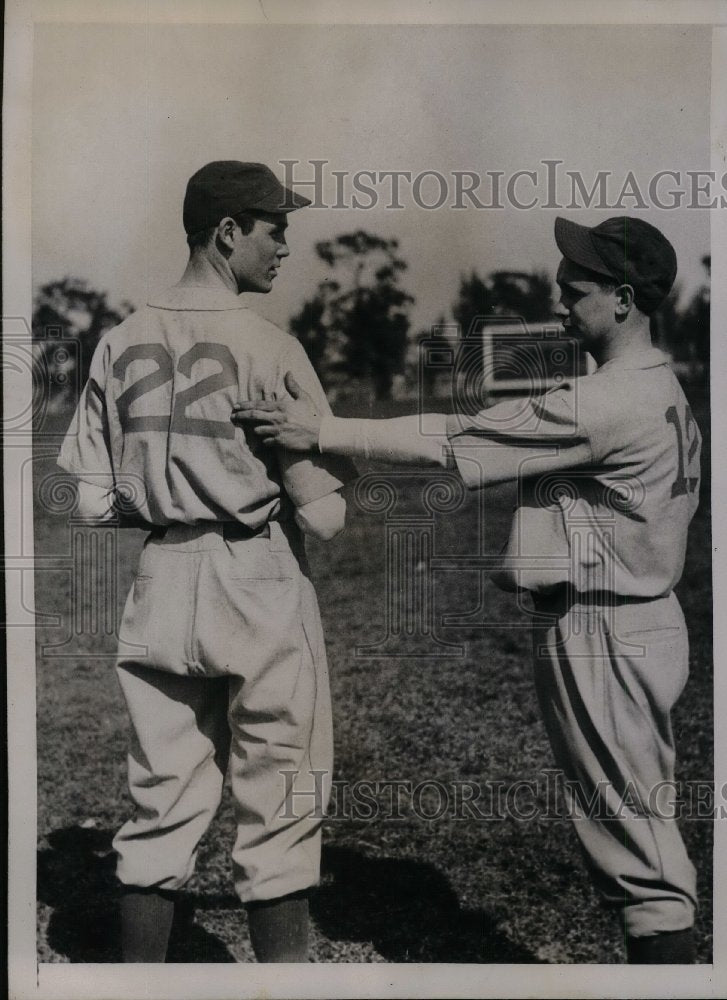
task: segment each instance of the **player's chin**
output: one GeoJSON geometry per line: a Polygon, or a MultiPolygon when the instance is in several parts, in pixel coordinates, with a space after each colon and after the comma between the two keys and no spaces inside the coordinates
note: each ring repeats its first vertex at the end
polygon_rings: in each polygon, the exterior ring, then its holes
{"type": "Polygon", "coordinates": [[[251,284],[249,291],[260,293],[268,293],[272,288],[274,275],[269,273],[266,275],[261,275],[253,282],[251,284]]]}

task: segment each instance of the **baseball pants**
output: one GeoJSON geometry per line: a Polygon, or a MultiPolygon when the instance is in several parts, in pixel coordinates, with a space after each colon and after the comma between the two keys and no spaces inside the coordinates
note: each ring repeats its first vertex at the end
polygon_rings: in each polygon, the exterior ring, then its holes
{"type": "Polygon", "coordinates": [[[123,884],[172,890],[182,887],[193,873],[198,846],[220,803],[225,775],[228,769],[238,829],[232,855],[236,891],[243,902],[277,898],[318,883],[322,815],[327,803],[332,766],[332,727],[325,649],[315,592],[279,524],[270,522],[270,536],[238,537],[223,524],[196,526],[173,525],[162,535],[150,535],[142,554],[138,574],[128,598],[120,631],[121,649],[137,646],[137,652],[118,654],[117,671],[131,720],[131,746],[128,758],[129,789],[136,811],[115,837],[118,877],[123,884]]]}
{"type": "Polygon", "coordinates": [[[536,688],[555,759],[564,776],[571,816],[595,883],[607,901],[622,910],[625,933],[632,938],[689,928],[693,925],[696,902],[696,874],[686,852],[675,817],[674,746],[670,713],[686,683],[688,672],[688,639],[683,614],[675,594],[649,601],[571,604],[561,596],[552,601],[535,598],[536,612],[550,615],[536,622],[533,633],[536,688]]]}

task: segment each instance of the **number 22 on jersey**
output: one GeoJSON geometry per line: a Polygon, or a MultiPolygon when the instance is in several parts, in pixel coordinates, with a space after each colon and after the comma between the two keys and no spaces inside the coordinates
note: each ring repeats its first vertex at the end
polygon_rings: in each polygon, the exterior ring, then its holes
{"type": "Polygon", "coordinates": [[[188,415],[187,408],[193,403],[216,391],[236,385],[238,381],[237,365],[229,348],[223,344],[199,342],[178,358],[176,370],[190,380],[195,363],[203,359],[211,359],[219,365],[218,371],[193,383],[187,388],[177,392],[173,398],[171,413],[135,415],[131,413],[132,404],[144,395],[154,392],[173,380],[175,367],[173,358],[161,343],[135,344],[127,347],[113,364],[113,377],[123,380],[131,363],[138,360],[151,360],[157,368],[144,375],[125,389],[116,400],[120,422],[125,433],[156,431],[232,439],[235,435],[235,427],[228,421],[198,418],[188,415]]]}

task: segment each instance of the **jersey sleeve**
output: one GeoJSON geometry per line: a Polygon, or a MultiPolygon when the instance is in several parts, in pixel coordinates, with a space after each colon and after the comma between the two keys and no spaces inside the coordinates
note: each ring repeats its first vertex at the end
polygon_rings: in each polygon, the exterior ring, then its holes
{"type": "Polygon", "coordinates": [[[92,360],[89,377],[83,390],[75,413],[61,447],[57,462],[60,467],[84,480],[97,486],[114,487],[114,474],[108,417],[105,395],[106,375],[109,358],[108,341],[102,340],[97,347],[92,360]]]}
{"type": "Polygon", "coordinates": [[[525,399],[508,399],[470,416],[455,413],[447,418],[447,435],[454,460],[466,486],[473,489],[557,470],[582,466],[594,462],[591,435],[578,406],[578,394],[571,389],[558,389],[536,397],[525,399]]]}
{"type": "MultiPolygon", "coordinates": [[[[296,507],[300,507],[340,489],[344,484],[357,478],[359,472],[349,458],[318,454],[305,455],[280,449],[278,454],[283,483],[286,492],[296,507]]],[[[278,398],[288,395],[284,380],[287,372],[291,372],[297,382],[313,399],[321,414],[326,415],[332,413],[327,398],[316,373],[300,343],[292,337],[288,346],[279,359],[275,394],[278,398]]]]}
{"type": "Polygon", "coordinates": [[[294,520],[304,533],[325,541],[332,539],[345,528],[346,502],[339,493],[334,492],[302,506],[296,509],[294,520]]]}
{"type": "Polygon", "coordinates": [[[336,418],[333,414],[324,416],[319,433],[319,448],[321,452],[383,461],[391,463],[443,465],[449,467],[449,444],[446,434],[446,415],[433,413],[385,419],[336,418]],[[424,423],[428,429],[424,434],[424,423]]]}

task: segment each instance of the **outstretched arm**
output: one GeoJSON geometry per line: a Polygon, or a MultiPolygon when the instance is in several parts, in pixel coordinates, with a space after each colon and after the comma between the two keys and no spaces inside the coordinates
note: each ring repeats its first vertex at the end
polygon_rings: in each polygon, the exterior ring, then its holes
{"type": "Polygon", "coordinates": [[[446,433],[446,416],[437,414],[426,417],[427,433],[422,433],[422,418],[418,415],[383,420],[345,419],[321,413],[308,393],[301,389],[289,372],[284,380],[290,396],[278,400],[245,402],[234,406],[231,418],[234,423],[241,425],[250,424],[264,443],[295,451],[310,451],[402,463],[448,465],[449,449],[446,433]]]}
{"type": "Polygon", "coordinates": [[[576,405],[575,392],[560,389],[526,399],[505,399],[475,414],[427,414],[380,420],[341,419],[321,412],[288,374],[284,383],[290,395],[278,400],[241,403],[233,409],[232,422],[250,425],[265,442],[297,451],[312,451],[398,463],[430,464],[457,469],[467,487],[472,489],[594,463],[595,459],[591,436],[576,405]]]}

